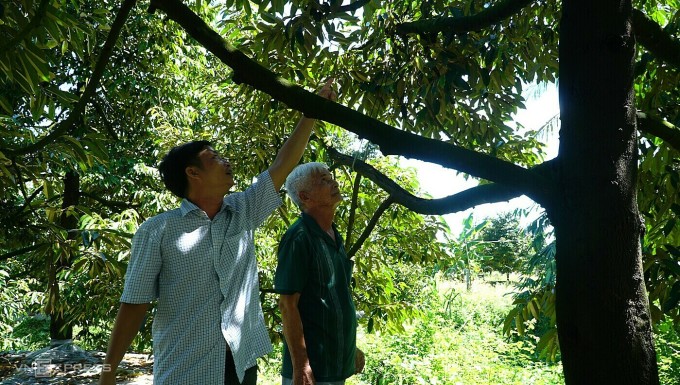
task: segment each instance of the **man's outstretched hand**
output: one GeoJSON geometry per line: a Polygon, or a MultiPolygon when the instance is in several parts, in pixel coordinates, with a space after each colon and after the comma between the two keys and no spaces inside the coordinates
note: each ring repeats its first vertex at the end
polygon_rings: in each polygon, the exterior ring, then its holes
{"type": "Polygon", "coordinates": [[[326,81],[324,85],[318,93],[318,95],[332,101],[336,101],[337,97],[337,94],[333,87],[334,78],[330,76],[326,81]]]}

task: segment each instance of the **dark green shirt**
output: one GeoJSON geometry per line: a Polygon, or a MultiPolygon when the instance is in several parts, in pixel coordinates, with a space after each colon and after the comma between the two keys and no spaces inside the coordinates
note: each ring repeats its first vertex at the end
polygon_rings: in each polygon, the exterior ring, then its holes
{"type": "MultiPolygon", "coordinates": [[[[353,375],[355,370],[354,360],[356,344],[356,313],[350,290],[353,262],[347,257],[341,237],[334,226],[336,242],[322,230],[313,218],[303,213],[299,219],[289,228],[279,244],[278,263],[275,278],[275,292],[282,294],[301,293],[298,306],[303,326],[303,330],[308,357],[316,380],[320,382],[341,381],[353,375]]],[[[285,378],[292,378],[292,369],[290,353],[284,340],[284,354],[282,374],[285,378]]]]}

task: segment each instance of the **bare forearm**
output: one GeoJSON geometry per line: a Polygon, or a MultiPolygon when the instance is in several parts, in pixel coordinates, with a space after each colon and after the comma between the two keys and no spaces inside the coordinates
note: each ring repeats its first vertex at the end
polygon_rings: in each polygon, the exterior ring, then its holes
{"type": "MultiPolygon", "coordinates": [[[[273,163],[269,169],[269,173],[276,189],[279,190],[288,175],[300,160],[303,155],[316,120],[302,117],[296,126],[290,137],[284,144],[278,153],[273,163]]],[[[332,88],[333,78],[329,78],[319,92],[319,96],[326,98],[332,101],[336,100],[336,95],[332,88]]]]}
{"type": "Polygon", "coordinates": [[[283,321],[283,332],[291,357],[293,368],[301,368],[309,364],[301,319],[297,308],[290,308],[285,306],[281,308],[281,312],[283,321]]]}
{"type": "Polygon", "coordinates": [[[300,160],[304,152],[316,120],[302,117],[297,124],[291,135],[279,151],[269,170],[274,185],[277,190],[281,187],[288,175],[300,160]]]}
{"type": "Polygon", "coordinates": [[[116,370],[126,351],[139,330],[147,310],[150,304],[133,304],[121,303],[119,309],[111,336],[106,356],[104,363],[108,373],[103,372],[101,376],[114,376],[116,370]]]}

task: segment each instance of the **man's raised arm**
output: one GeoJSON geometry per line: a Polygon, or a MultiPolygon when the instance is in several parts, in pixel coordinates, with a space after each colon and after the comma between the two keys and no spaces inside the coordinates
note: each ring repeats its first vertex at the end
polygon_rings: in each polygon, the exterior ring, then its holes
{"type": "MultiPolygon", "coordinates": [[[[273,182],[275,189],[279,190],[288,175],[300,160],[306,147],[314,125],[315,120],[307,118],[303,116],[297,124],[291,135],[279,151],[274,161],[268,170],[273,182]]],[[[336,95],[332,88],[333,78],[329,78],[319,92],[319,96],[335,101],[336,95]]]]}

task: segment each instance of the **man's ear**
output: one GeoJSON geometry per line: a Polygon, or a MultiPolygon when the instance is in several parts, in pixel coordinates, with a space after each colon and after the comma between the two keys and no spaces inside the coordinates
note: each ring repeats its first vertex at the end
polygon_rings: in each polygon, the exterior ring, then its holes
{"type": "Polygon", "coordinates": [[[310,194],[309,193],[304,191],[300,191],[298,194],[298,196],[301,202],[303,203],[307,202],[310,198],[310,194]]]}
{"type": "Polygon", "coordinates": [[[189,166],[185,168],[185,173],[188,179],[198,179],[199,174],[195,166],[189,166]]]}

